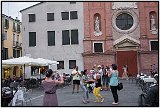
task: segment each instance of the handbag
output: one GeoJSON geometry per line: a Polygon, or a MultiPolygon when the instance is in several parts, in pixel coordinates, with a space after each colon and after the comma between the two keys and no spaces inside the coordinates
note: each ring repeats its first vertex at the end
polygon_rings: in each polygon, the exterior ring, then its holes
{"type": "Polygon", "coordinates": [[[118,83],[117,88],[118,90],[122,90],[123,88],[123,83],[119,82],[118,83]]]}

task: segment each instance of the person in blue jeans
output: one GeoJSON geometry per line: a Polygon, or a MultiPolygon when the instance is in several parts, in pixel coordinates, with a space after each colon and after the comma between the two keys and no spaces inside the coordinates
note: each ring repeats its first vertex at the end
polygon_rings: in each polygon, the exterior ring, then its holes
{"type": "Polygon", "coordinates": [[[87,87],[87,83],[88,79],[87,74],[87,70],[83,70],[85,71],[82,71],[82,74],[80,82],[80,87],[82,88],[83,92],[83,98],[82,102],[86,104],[87,103],[89,103],[89,93],[87,87]]]}
{"type": "Polygon", "coordinates": [[[114,100],[115,101],[111,104],[115,105],[118,104],[118,96],[117,92],[118,88],[117,90],[118,82],[118,74],[117,65],[116,64],[112,64],[112,71],[109,72],[108,75],[110,78],[110,83],[109,83],[111,90],[114,100]]]}

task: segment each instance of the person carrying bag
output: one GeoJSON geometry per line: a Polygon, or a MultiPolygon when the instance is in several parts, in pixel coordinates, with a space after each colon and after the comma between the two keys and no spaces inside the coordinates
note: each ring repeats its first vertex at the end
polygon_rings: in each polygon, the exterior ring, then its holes
{"type": "Polygon", "coordinates": [[[112,71],[109,72],[108,75],[110,78],[110,83],[109,83],[111,90],[114,100],[115,101],[111,104],[116,105],[118,104],[118,96],[117,92],[118,88],[118,74],[117,65],[116,64],[112,64],[112,71]]]}
{"type": "Polygon", "coordinates": [[[122,82],[118,82],[117,88],[119,91],[123,89],[123,83],[122,82]]]}

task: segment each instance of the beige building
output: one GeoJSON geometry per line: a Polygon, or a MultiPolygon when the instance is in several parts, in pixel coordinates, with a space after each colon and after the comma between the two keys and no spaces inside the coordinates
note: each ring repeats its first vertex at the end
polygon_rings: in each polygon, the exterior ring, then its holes
{"type": "MultiPolygon", "coordinates": [[[[10,59],[12,58],[16,58],[22,56],[22,40],[21,27],[22,23],[17,19],[18,18],[14,19],[9,16],[2,14],[2,32],[1,36],[2,40],[2,60],[10,59]]],[[[21,75],[17,73],[17,69],[19,68],[15,67],[9,67],[11,68],[5,67],[7,68],[3,68],[2,77],[3,78],[10,77],[8,76],[12,77],[14,75],[18,77],[21,75]]]]}

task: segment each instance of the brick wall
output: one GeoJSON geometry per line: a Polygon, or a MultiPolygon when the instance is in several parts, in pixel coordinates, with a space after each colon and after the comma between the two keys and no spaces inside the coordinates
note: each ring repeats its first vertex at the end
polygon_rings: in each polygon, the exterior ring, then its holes
{"type": "Polygon", "coordinates": [[[140,43],[140,49],[144,51],[148,51],[149,49],[149,42],[147,38],[141,38],[140,41],[141,45],[140,43]]]}
{"type": "Polygon", "coordinates": [[[140,65],[141,69],[142,70],[149,70],[151,66],[150,65],[156,64],[157,67],[158,65],[158,54],[156,53],[151,53],[149,54],[142,54],[140,55],[141,65],[140,63],[141,67],[140,65]]]}
{"type": "MultiPolygon", "coordinates": [[[[140,23],[141,37],[145,36],[144,35],[148,37],[146,38],[157,38],[158,37],[158,33],[157,35],[152,35],[150,31],[150,20],[149,13],[153,11],[156,12],[157,17],[158,17],[158,2],[139,2],[138,5],[139,3],[138,7],[140,12],[139,11],[140,15],[140,23]]],[[[156,27],[158,27],[158,20],[159,18],[156,18],[156,27]]]]}
{"type": "Polygon", "coordinates": [[[140,49],[142,52],[139,56],[140,59],[139,62],[140,71],[144,70],[144,73],[150,74],[149,71],[151,67],[150,65],[156,64],[158,67],[158,52],[150,51],[149,50],[149,40],[158,40],[158,34],[155,35],[151,34],[150,27],[150,17],[149,13],[153,11],[157,14],[156,23],[156,28],[158,25],[158,2],[139,2],[138,5],[140,16],[140,33],[141,37],[140,40],[141,46],[140,44],[140,49]]]}
{"type": "MultiPolygon", "coordinates": [[[[117,57],[113,54],[114,55],[108,55],[109,50],[110,51],[116,50],[115,51],[118,49],[114,49],[113,41],[114,41],[125,35],[125,34],[115,31],[112,26],[113,26],[112,22],[114,10],[112,10],[112,3],[114,2],[84,2],[84,42],[83,40],[84,46],[84,51],[86,54],[85,53],[83,57],[84,65],[84,69],[91,69],[95,64],[98,65],[103,65],[101,64],[108,65],[112,65],[111,64],[116,62],[115,57],[117,57]],[[99,13],[101,18],[101,30],[103,34],[100,36],[94,36],[94,14],[97,14],[95,13],[99,13]],[[93,54],[93,42],[95,42],[96,41],[100,41],[104,42],[104,54],[93,54]]],[[[139,60],[138,58],[137,64],[138,66],[138,70],[142,70],[149,69],[151,64],[158,64],[158,55],[157,51],[156,53],[149,51],[149,40],[158,40],[158,35],[152,35],[150,31],[150,20],[149,13],[152,11],[158,13],[158,2],[138,2],[138,8],[136,9],[131,9],[127,10],[130,11],[134,13],[136,13],[134,17],[138,16],[137,17],[137,20],[138,24],[136,29],[129,33],[127,35],[140,41],[140,45],[139,49],[141,53],[138,56],[139,60]]],[[[156,26],[158,23],[158,17],[156,20],[156,26]]],[[[117,11],[116,9],[115,12],[117,11]]]]}
{"type": "Polygon", "coordinates": [[[104,66],[113,64],[114,62],[115,64],[115,56],[113,55],[107,55],[101,54],[103,55],[99,54],[96,54],[98,55],[90,56],[85,56],[84,59],[84,69],[88,69],[88,70],[92,69],[92,68],[95,64],[96,66],[101,65],[103,64],[104,66]]]}

